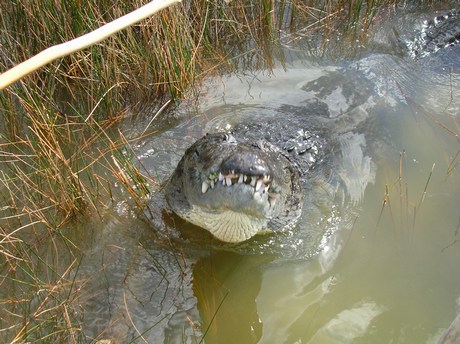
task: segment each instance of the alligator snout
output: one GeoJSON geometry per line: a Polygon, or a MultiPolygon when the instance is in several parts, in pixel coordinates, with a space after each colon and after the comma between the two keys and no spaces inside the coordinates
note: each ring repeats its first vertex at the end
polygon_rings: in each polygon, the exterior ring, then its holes
{"type": "Polygon", "coordinates": [[[221,170],[225,172],[232,172],[241,175],[257,176],[259,177],[268,176],[272,174],[272,172],[269,165],[261,154],[251,151],[250,152],[248,148],[244,147],[239,149],[237,153],[232,155],[223,161],[221,165],[221,170]]]}

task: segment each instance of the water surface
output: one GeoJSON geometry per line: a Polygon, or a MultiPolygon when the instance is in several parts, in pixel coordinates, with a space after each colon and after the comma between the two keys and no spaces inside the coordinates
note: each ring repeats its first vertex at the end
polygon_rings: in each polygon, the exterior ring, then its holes
{"type": "MultiPolygon", "coordinates": [[[[331,129],[338,135],[350,133],[363,136],[362,156],[343,156],[342,174],[352,182],[361,179],[353,174],[367,175],[360,197],[343,197],[337,205],[341,220],[335,223],[331,207],[320,214],[313,224],[329,221],[331,229],[319,254],[308,258],[291,252],[298,246],[271,247],[266,252],[230,250],[212,243],[212,239],[201,233],[211,245],[187,247],[187,239],[179,245],[158,234],[159,227],[141,220],[119,205],[118,212],[106,214],[102,227],[93,228],[94,237],[81,270],[94,279],[88,287],[95,295],[84,303],[85,314],[84,329],[89,337],[114,338],[117,342],[194,343],[203,339],[207,343],[434,343],[460,310],[460,273],[457,266],[460,256],[460,175],[457,167],[460,149],[459,94],[459,49],[455,47],[418,59],[394,51],[389,43],[385,51],[380,43],[379,49],[367,51],[353,60],[334,63],[318,60],[286,48],[286,61],[269,72],[247,72],[205,81],[199,101],[193,106],[183,103],[176,112],[180,123],[142,142],[136,149],[141,162],[157,180],[166,180],[187,147],[206,132],[230,125],[241,117],[263,118],[265,114],[304,105],[315,98],[329,106],[331,129]]],[[[194,228],[173,218],[179,237],[193,238],[194,228]]],[[[382,32],[376,30],[374,43],[379,42],[382,32]]]]}

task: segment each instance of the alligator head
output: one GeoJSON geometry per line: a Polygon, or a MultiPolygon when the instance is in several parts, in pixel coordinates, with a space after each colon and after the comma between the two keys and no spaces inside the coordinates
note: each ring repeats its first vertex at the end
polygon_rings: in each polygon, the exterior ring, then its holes
{"type": "Polygon", "coordinates": [[[265,230],[287,226],[295,222],[300,215],[302,193],[300,187],[298,174],[289,160],[278,148],[265,141],[251,142],[237,139],[233,135],[224,133],[207,134],[193,144],[185,153],[167,185],[166,194],[167,200],[173,211],[183,219],[207,230],[220,240],[227,242],[242,242],[265,230]]]}

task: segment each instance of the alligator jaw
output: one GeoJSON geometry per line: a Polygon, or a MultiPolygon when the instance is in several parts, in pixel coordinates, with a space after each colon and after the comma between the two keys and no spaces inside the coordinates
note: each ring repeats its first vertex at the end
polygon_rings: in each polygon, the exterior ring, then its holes
{"type": "Polygon", "coordinates": [[[193,207],[187,215],[187,220],[192,223],[198,226],[206,229],[215,237],[223,242],[234,243],[239,243],[247,240],[266,229],[267,221],[259,219],[252,218],[243,213],[226,210],[220,212],[212,213],[204,211],[199,207],[193,207]]]}
{"type": "Polygon", "coordinates": [[[233,170],[227,173],[217,172],[211,173],[202,181],[201,188],[202,194],[206,194],[209,190],[210,193],[215,187],[234,187],[235,189],[244,185],[250,185],[253,189],[254,196],[253,197],[256,202],[261,202],[265,196],[271,208],[275,205],[277,193],[270,187],[271,181],[271,175],[260,176],[248,175],[241,173],[237,173],[233,170]]]}

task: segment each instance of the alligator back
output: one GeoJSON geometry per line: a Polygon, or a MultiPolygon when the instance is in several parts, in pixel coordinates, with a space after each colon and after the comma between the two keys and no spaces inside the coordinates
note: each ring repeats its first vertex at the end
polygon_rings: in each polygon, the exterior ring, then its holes
{"type": "Polygon", "coordinates": [[[412,57],[422,57],[436,52],[441,49],[455,45],[460,43],[460,11],[453,10],[443,15],[439,15],[432,19],[425,22],[423,27],[419,34],[415,37],[413,41],[407,43],[410,53],[412,57]]]}

